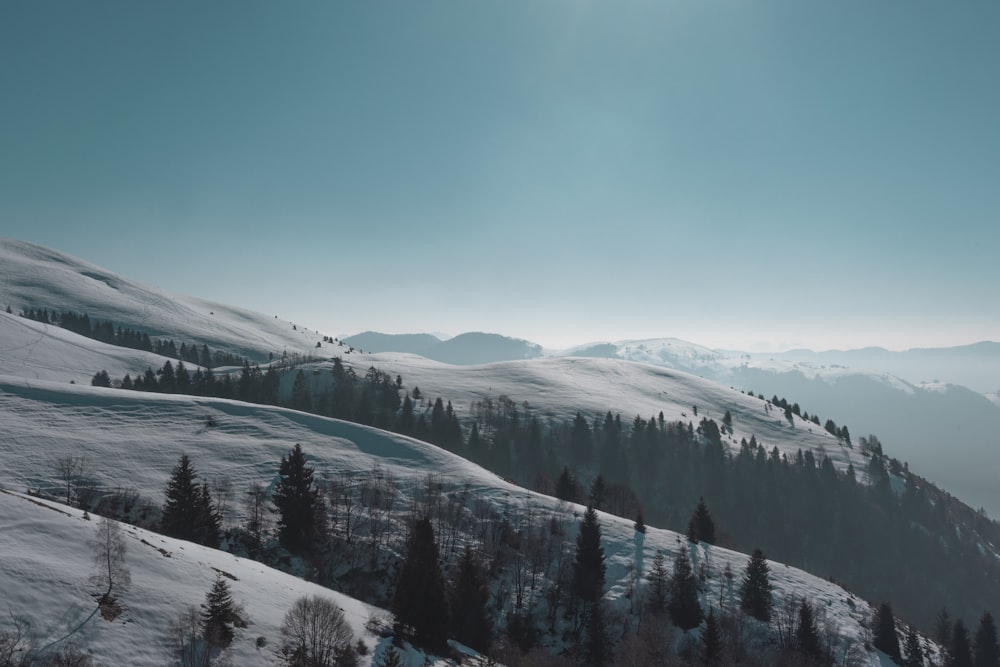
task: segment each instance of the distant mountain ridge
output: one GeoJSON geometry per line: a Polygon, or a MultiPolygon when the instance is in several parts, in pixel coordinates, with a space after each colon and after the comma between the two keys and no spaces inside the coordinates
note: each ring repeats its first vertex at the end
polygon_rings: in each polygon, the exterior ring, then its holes
{"type": "Polygon", "coordinates": [[[430,334],[385,334],[374,332],[366,332],[342,339],[343,343],[370,353],[389,352],[398,352],[416,354],[435,361],[455,365],[472,365],[543,357],[543,350],[541,346],[528,341],[492,333],[467,332],[444,341],[430,334]]]}
{"type": "Polygon", "coordinates": [[[381,334],[375,339],[377,347],[360,347],[370,352],[407,352],[450,364],[471,365],[543,356],[618,359],[662,366],[698,375],[727,386],[787,398],[809,412],[848,426],[855,436],[876,434],[898,455],[971,504],[986,509],[992,517],[1000,516],[1000,491],[995,483],[1000,476],[1000,448],[995,438],[1000,429],[1000,394],[1000,357],[1000,343],[987,341],[949,348],[918,348],[899,353],[875,347],[842,351],[795,350],[778,353],[757,353],[712,349],[676,338],[642,339],[594,343],[557,351],[496,334],[465,334],[420,350],[403,347],[409,341],[436,338],[427,334],[395,336],[381,334]]]}

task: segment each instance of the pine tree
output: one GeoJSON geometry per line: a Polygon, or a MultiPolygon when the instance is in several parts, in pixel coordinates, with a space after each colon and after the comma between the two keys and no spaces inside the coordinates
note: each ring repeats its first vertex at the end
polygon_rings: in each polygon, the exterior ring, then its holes
{"type": "Polygon", "coordinates": [[[975,667],[1000,667],[1000,650],[995,622],[990,612],[985,612],[982,616],[975,635],[974,658],[975,667]]]}
{"type": "Polygon", "coordinates": [[[467,545],[464,553],[458,564],[456,574],[451,588],[450,605],[452,624],[452,633],[457,640],[482,654],[487,652],[492,642],[492,620],[488,611],[489,592],[483,567],[471,548],[467,545]]]}
{"type": "Polygon", "coordinates": [[[716,540],[714,522],[702,496],[699,501],[693,513],[689,522],[688,535],[689,540],[696,543],[702,541],[710,544],[714,544],[716,540]]]}
{"type": "Polygon", "coordinates": [[[686,631],[697,627],[703,619],[703,613],[698,598],[697,582],[686,549],[682,547],[679,551],[677,557],[674,562],[673,573],[670,583],[667,609],[674,625],[686,631]]]}
{"type": "Polygon", "coordinates": [[[641,511],[641,507],[637,512],[634,525],[634,531],[641,533],[646,533],[647,528],[645,524],[642,509],[641,511]]]}
{"type": "Polygon", "coordinates": [[[949,653],[948,667],[974,667],[968,632],[962,620],[958,618],[953,625],[949,653]]]}
{"type": "Polygon", "coordinates": [[[605,499],[606,490],[606,484],[602,475],[598,474],[591,484],[590,493],[589,504],[599,510],[601,509],[605,499]]]}
{"type": "Polygon", "coordinates": [[[449,624],[444,582],[438,558],[438,549],[430,519],[425,517],[415,521],[407,540],[407,554],[400,569],[391,603],[391,609],[395,616],[396,631],[401,634],[411,632],[414,643],[436,651],[445,649],[449,624]]]}
{"type": "Polygon", "coordinates": [[[584,515],[576,542],[577,546],[574,564],[574,592],[584,603],[593,603],[597,601],[603,596],[606,570],[604,549],[601,544],[601,529],[597,518],[596,511],[589,506],[584,515]]]}
{"type": "Polygon", "coordinates": [[[882,651],[898,664],[902,661],[898,636],[895,625],[895,618],[889,602],[883,602],[876,612],[873,621],[873,646],[882,651]]]}
{"type": "Polygon", "coordinates": [[[174,393],[176,389],[175,375],[173,366],[169,360],[164,363],[160,373],[159,386],[159,391],[166,393],[174,393]]]}
{"type": "Polygon", "coordinates": [[[942,647],[946,647],[950,644],[952,635],[952,622],[947,608],[942,608],[935,618],[935,636],[937,641],[942,647]]]}
{"type": "Polygon", "coordinates": [[[721,631],[714,612],[714,609],[710,609],[706,621],[706,625],[702,635],[702,651],[703,659],[706,665],[711,666],[720,664],[722,649],[722,640],[721,631]]]}
{"type": "Polygon", "coordinates": [[[798,622],[795,633],[796,649],[801,653],[815,659],[822,659],[824,654],[820,642],[818,629],[816,625],[811,605],[803,598],[800,608],[798,622]]]}
{"type": "Polygon", "coordinates": [[[206,546],[217,548],[221,537],[221,527],[222,519],[211,497],[208,482],[204,480],[198,493],[197,520],[193,535],[194,541],[206,546]]]}
{"type": "Polygon", "coordinates": [[[228,585],[222,575],[217,575],[212,587],[206,595],[202,616],[202,627],[205,640],[211,645],[218,648],[225,648],[232,642],[234,635],[233,627],[240,619],[230,593],[228,585]]]}
{"type": "Polygon", "coordinates": [[[583,652],[584,664],[594,667],[601,667],[607,664],[611,657],[611,648],[605,625],[604,612],[604,606],[602,600],[598,600],[585,606],[583,624],[585,632],[585,641],[582,646],[583,652]]]}
{"type": "Polygon", "coordinates": [[[576,487],[576,483],[568,469],[569,468],[565,466],[557,481],[555,492],[558,499],[575,503],[577,494],[576,487]]]}
{"type": "Polygon", "coordinates": [[[199,528],[204,512],[202,491],[196,480],[197,474],[187,455],[182,455],[177,465],[173,468],[166,490],[166,501],[162,509],[160,531],[167,536],[193,541],[199,541],[199,528]]]}
{"type": "Polygon", "coordinates": [[[321,532],[325,508],[313,481],[314,469],[306,465],[305,456],[300,445],[296,444],[287,457],[282,457],[279,469],[279,481],[274,488],[273,501],[280,514],[279,525],[279,542],[292,552],[304,552],[314,547],[321,532]]]}
{"type": "Polygon", "coordinates": [[[770,571],[765,555],[760,549],[755,549],[748,562],[744,572],[739,592],[741,610],[752,617],[765,622],[770,622],[773,603],[772,588],[769,577],[770,571]]]}
{"type": "Polygon", "coordinates": [[[911,626],[907,632],[905,640],[905,657],[902,663],[903,667],[923,667],[923,650],[920,642],[920,638],[915,628],[911,626]]]}
{"type": "Polygon", "coordinates": [[[653,560],[653,564],[647,577],[649,584],[647,602],[648,608],[654,615],[659,616],[666,612],[669,595],[669,581],[663,552],[657,551],[653,560]]]}

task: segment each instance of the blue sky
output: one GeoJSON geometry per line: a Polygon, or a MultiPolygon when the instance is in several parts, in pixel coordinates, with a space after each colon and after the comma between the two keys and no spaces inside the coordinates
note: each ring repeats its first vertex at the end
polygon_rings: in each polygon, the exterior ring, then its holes
{"type": "Polygon", "coordinates": [[[0,235],[48,245],[160,287],[280,315],[330,333],[492,330],[557,347],[608,339],[674,336],[709,345],[751,349],[933,346],[1000,338],[1000,58],[999,3],[762,1],[534,2],[13,2],[0,3],[0,235]]]}

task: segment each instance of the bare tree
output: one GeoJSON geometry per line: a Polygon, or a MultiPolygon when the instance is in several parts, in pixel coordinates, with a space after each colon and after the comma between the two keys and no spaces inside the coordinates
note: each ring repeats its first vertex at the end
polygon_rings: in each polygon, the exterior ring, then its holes
{"type": "Polygon", "coordinates": [[[214,665],[220,665],[220,653],[203,637],[203,626],[201,612],[195,606],[188,606],[174,619],[170,623],[168,628],[169,648],[171,657],[175,659],[180,667],[210,667],[214,665]]]}
{"type": "Polygon", "coordinates": [[[104,591],[101,597],[102,605],[113,600],[112,591],[125,591],[131,583],[130,571],[125,561],[126,551],[126,545],[123,532],[119,523],[103,516],[98,524],[97,534],[91,544],[94,554],[95,573],[90,579],[91,583],[104,591]]]}
{"type": "Polygon", "coordinates": [[[330,665],[335,666],[355,664],[354,637],[341,609],[329,599],[314,595],[297,599],[284,618],[281,627],[282,640],[281,653],[290,665],[330,665]]]}
{"type": "Polygon", "coordinates": [[[29,665],[32,659],[33,645],[30,629],[30,622],[25,618],[10,612],[11,628],[0,631],[0,665],[15,667],[21,665],[29,665]]]}
{"type": "Polygon", "coordinates": [[[221,519],[223,529],[231,525],[231,509],[233,497],[233,485],[229,478],[218,475],[212,478],[211,485],[212,497],[215,502],[217,510],[221,519]]]}
{"type": "Polygon", "coordinates": [[[250,484],[245,495],[245,509],[247,516],[247,523],[246,528],[253,541],[253,547],[255,551],[260,549],[263,544],[263,537],[270,526],[270,513],[268,509],[268,503],[267,490],[262,483],[255,481],[250,484]]]}
{"type": "Polygon", "coordinates": [[[55,468],[66,494],[66,504],[70,505],[78,494],[80,483],[91,475],[91,467],[84,455],[75,456],[70,454],[57,456],[54,464],[55,468]]]}

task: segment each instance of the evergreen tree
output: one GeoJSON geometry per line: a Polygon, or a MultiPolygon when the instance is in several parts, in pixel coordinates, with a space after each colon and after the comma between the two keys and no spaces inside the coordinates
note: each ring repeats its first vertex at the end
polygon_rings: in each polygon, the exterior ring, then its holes
{"type": "Polygon", "coordinates": [[[407,540],[407,553],[400,569],[391,603],[391,609],[395,616],[396,633],[411,633],[415,644],[439,651],[445,649],[449,624],[444,582],[438,558],[438,549],[430,519],[425,517],[415,521],[407,540]]]}
{"type": "Polygon", "coordinates": [[[898,636],[895,625],[895,618],[889,602],[883,602],[876,612],[873,621],[873,644],[875,648],[881,650],[898,664],[902,661],[898,636]]]}
{"type": "Polygon", "coordinates": [[[603,596],[606,570],[604,549],[601,544],[601,529],[597,517],[596,512],[592,507],[588,507],[584,515],[576,542],[577,546],[574,564],[574,591],[577,597],[586,603],[595,603],[603,596]]]}
{"type": "Polygon", "coordinates": [[[298,369],[292,388],[291,399],[291,407],[296,410],[305,411],[310,411],[312,406],[312,399],[306,377],[302,369],[298,369]]]}
{"type": "Polygon", "coordinates": [[[602,667],[608,663],[611,657],[611,647],[605,626],[604,611],[604,606],[601,600],[585,605],[583,624],[586,639],[583,645],[583,663],[593,667],[602,667]]]}
{"type": "Polygon", "coordinates": [[[677,557],[674,562],[673,573],[670,583],[667,608],[674,625],[685,631],[695,628],[700,624],[703,618],[703,613],[698,598],[697,583],[686,548],[682,547],[679,551],[677,557]]]}
{"type": "Polygon", "coordinates": [[[702,541],[710,544],[714,544],[716,540],[714,522],[702,496],[690,519],[688,529],[688,540],[695,543],[702,541]]]}
{"type": "Polygon", "coordinates": [[[232,598],[228,585],[222,575],[217,575],[212,587],[206,595],[202,616],[202,627],[205,640],[214,647],[223,648],[229,646],[234,636],[234,625],[241,621],[232,598]]]}
{"type": "Polygon", "coordinates": [[[707,666],[712,666],[720,664],[722,649],[722,640],[721,631],[713,609],[710,609],[706,621],[706,626],[702,633],[702,654],[704,662],[707,666]]]}
{"type": "Polygon", "coordinates": [[[280,514],[278,523],[280,543],[290,551],[299,552],[310,550],[315,546],[322,531],[325,512],[322,499],[314,485],[313,475],[314,469],[306,465],[305,456],[300,445],[296,443],[287,458],[282,457],[279,469],[279,480],[274,489],[273,501],[280,514]]]}
{"type": "Polygon", "coordinates": [[[637,512],[634,525],[634,531],[641,533],[646,533],[647,528],[644,519],[641,507],[637,512]]]}
{"type": "Polygon", "coordinates": [[[584,417],[578,412],[575,416],[571,432],[570,443],[573,460],[576,465],[588,465],[591,460],[593,451],[591,433],[589,425],[584,417]]]}
{"type": "Polygon", "coordinates": [[[975,635],[974,656],[975,667],[1000,667],[1000,650],[995,622],[990,612],[985,612],[982,616],[975,635]]]}
{"type": "Polygon", "coordinates": [[[974,665],[968,632],[962,619],[957,619],[953,626],[951,640],[949,648],[949,659],[947,663],[948,667],[974,667],[974,665]]]}
{"type": "Polygon", "coordinates": [[[749,560],[745,569],[739,591],[740,607],[743,612],[759,620],[766,622],[770,621],[773,603],[772,588],[769,576],[770,572],[766,558],[761,549],[755,549],[749,560]]]}
{"type": "Polygon", "coordinates": [[[487,652],[492,642],[492,620],[488,611],[489,593],[486,578],[482,565],[468,544],[458,564],[456,574],[451,588],[450,605],[452,624],[452,633],[457,640],[482,654],[487,652]]]}
{"type": "Polygon", "coordinates": [[[803,598],[799,611],[799,615],[795,633],[796,649],[801,653],[814,659],[822,660],[824,653],[820,643],[819,634],[812,608],[808,601],[803,598]]]}
{"type": "Polygon", "coordinates": [[[935,636],[938,643],[943,647],[950,645],[952,634],[952,622],[947,608],[942,608],[938,613],[935,619],[935,636]]]}
{"type": "Polygon", "coordinates": [[[184,361],[179,361],[175,371],[175,392],[182,394],[188,394],[191,390],[191,377],[183,362],[184,361]]]}
{"type": "Polygon", "coordinates": [[[207,487],[197,484],[197,474],[187,455],[182,455],[177,465],[173,468],[166,490],[166,501],[162,509],[160,531],[165,535],[217,547],[218,541],[218,525],[211,526],[213,514],[212,502],[207,487]]]}
{"type": "Polygon", "coordinates": [[[577,496],[576,483],[569,471],[565,466],[556,483],[556,497],[561,500],[575,502],[577,496]]]}
{"type": "Polygon", "coordinates": [[[647,577],[649,584],[647,603],[649,609],[654,615],[659,616],[666,612],[669,598],[669,581],[663,552],[657,551],[653,560],[653,564],[647,577]]]}
{"type": "Polygon", "coordinates": [[[920,638],[915,628],[911,626],[907,632],[905,640],[905,657],[902,663],[903,667],[923,667],[923,650],[920,642],[920,638]]]}
{"type": "MultiPolygon", "coordinates": [[[[403,400],[401,413],[399,423],[399,431],[404,434],[411,435],[414,429],[415,423],[413,403],[408,393],[403,400]]],[[[472,437],[470,434],[470,442],[472,437]]]]}
{"type": "Polygon", "coordinates": [[[591,484],[590,493],[589,504],[596,509],[600,510],[603,509],[603,505],[607,489],[605,481],[602,475],[598,474],[591,484]]]}
{"type": "Polygon", "coordinates": [[[214,548],[218,547],[221,536],[221,527],[222,519],[211,497],[208,482],[203,480],[199,493],[197,512],[198,518],[194,534],[194,540],[201,544],[214,548]]]}
{"type": "Polygon", "coordinates": [[[176,380],[173,366],[169,360],[164,363],[164,364],[160,372],[159,387],[159,391],[166,393],[174,393],[176,390],[176,380]]]}

